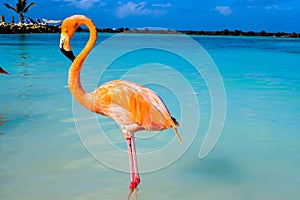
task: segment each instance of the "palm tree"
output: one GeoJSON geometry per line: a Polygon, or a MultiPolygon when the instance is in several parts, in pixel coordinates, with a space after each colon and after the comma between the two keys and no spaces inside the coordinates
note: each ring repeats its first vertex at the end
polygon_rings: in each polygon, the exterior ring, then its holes
{"type": "Polygon", "coordinates": [[[16,7],[15,8],[10,5],[6,3],[4,3],[5,6],[10,9],[14,11],[18,14],[19,14],[20,19],[20,23],[23,24],[24,20],[23,13],[26,13],[29,9],[30,8],[34,6],[35,5],[36,5],[35,3],[31,3],[27,6],[26,7],[27,3],[27,0],[18,0],[18,3],[16,3],[16,7]]]}

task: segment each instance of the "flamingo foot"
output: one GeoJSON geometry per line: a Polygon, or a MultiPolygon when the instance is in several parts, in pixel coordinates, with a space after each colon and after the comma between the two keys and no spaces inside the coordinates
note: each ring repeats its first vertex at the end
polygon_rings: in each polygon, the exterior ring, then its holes
{"type": "Polygon", "coordinates": [[[137,185],[141,182],[139,177],[135,177],[135,181],[137,185]]]}
{"type": "Polygon", "coordinates": [[[139,177],[135,177],[135,181],[133,181],[131,182],[129,187],[131,192],[135,189],[137,188],[137,187],[140,183],[141,182],[139,177]]]}
{"type": "Polygon", "coordinates": [[[138,183],[136,182],[131,182],[129,188],[131,192],[135,189],[137,188],[138,183]]]}

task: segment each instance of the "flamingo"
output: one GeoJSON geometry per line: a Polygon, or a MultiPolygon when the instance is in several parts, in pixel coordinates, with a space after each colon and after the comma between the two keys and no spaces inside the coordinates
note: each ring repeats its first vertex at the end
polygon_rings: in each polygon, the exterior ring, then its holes
{"type": "Polygon", "coordinates": [[[5,71],[1,66],[0,68],[0,73],[1,73],[5,74],[10,75],[9,73],[5,71]]]}
{"type": "Polygon", "coordinates": [[[70,91],[77,102],[90,111],[109,117],[119,125],[127,142],[130,172],[130,184],[129,188],[131,192],[139,185],[140,179],[137,162],[134,134],[135,132],[143,130],[154,131],[160,131],[166,129],[173,128],[181,144],[182,140],[176,128],[179,124],[175,118],[171,117],[170,113],[161,99],[155,92],[139,84],[124,80],[115,80],[105,83],[95,90],[91,92],[86,92],[83,88],[80,81],[80,71],[87,56],[92,49],[97,39],[97,30],[92,20],[82,15],[74,15],[65,19],[61,26],[60,48],[63,54],[73,62],[69,70],[68,81],[70,91]],[[80,25],[84,25],[88,27],[90,34],[89,40],[77,57],[73,54],[70,42],[76,30],[80,25]]]}

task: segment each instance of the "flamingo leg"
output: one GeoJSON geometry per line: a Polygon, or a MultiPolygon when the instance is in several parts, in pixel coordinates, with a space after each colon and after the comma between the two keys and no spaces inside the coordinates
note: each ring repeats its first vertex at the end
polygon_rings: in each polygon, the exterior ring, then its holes
{"type": "Polygon", "coordinates": [[[134,180],[134,172],[133,163],[132,150],[131,139],[129,138],[125,139],[127,140],[128,154],[129,160],[130,174],[131,182],[135,181],[134,180]]]}
{"type": "Polygon", "coordinates": [[[134,180],[138,186],[139,182],[140,183],[139,173],[138,171],[138,167],[136,153],[135,145],[134,136],[132,136],[131,139],[132,154],[133,160],[134,177],[134,180]]]}
{"type": "Polygon", "coordinates": [[[136,152],[134,139],[133,135],[131,138],[127,138],[128,153],[129,161],[130,172],[131,182],[129,187],[132,192],[137,186],[140,182],[140,180],[138,170],[136,155],[136,152]]]}
{"type": "Polygon", "coordinates": [[[134,167],[133,160],[132,149],[131,138],[127,138],[126,141],[127,141],[128,153],[129,160],[130,174],[131,182],[129,187],[132,192],[136,187],[135,178],[134,167]]]}

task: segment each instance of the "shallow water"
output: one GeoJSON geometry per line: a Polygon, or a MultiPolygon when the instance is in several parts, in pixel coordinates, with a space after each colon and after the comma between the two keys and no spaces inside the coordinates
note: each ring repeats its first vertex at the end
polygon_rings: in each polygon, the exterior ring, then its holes
{"type": "MultiPolygon", "coordinates": [[[[154,82],[149,81],[147,86],[153,89],[161,96],[173,115],[181,122],[185,120],[192,124],[194,118],[181,119],[181,112],[188,110],[192,116],[198,105],[189,104],[189,99],[176,98],[181,94],[175,94],[165,85],[156,83],[170,83],[181,92],[185,89],[176,77],[176,72],[181,73],[194,89],[198,100],[201,117],[199,128],[196,136],[188,150],[176,161],[155,172],[141,174],[142,181],[137,194],[132,199],[272,199],[299,199],[300,171],[300,124],[300,39],[232,37],[210,37],[196,36],[192,38],[203,46],[217,65],[224,82],[227,100],[225,125],[220,138],[212,152],[203,159],[199,159],[198,154],[211,117],[211,109],[210,94],[202,78],[185,62],[176,60],[170,55],[149,49],[145,51],[137,51],[113,63],[105,72],[97,84],[123,77],[142,83],[149,74],[153,77],[154,82]],[[174,67],[175,71],[167,71],[159,65],[155,65],[150,71],[143,63],[153,63],[156,59],[165,65],[174,67]]],[[[129,174],[106,166],[93,157],[86,149],[76,128],[73,115],[74,103],[67,84],[67,76],[70,63],[59,51],[59,34],[32,34],[28,35],[0,35],[0,65],[12,75],[0,75],[0,152],[1,156],[0,167],[0,199],[126,199],[128,194],[129,174]]],[[[147,139],[147,132],[142,132],[137,135],[137,149],[141,171],[150,163],[160,162],[160,157],[149,161],[142,158],[144,154],[164,147],[168,141],[175,139],[171,130],[160,133],[148,133],[156,136],[147,139]]],[[[117,149],[126,151],[125,141],[116,124],[107,118],[101,116],[96,118],[101,126],[106,137],[110,139],[117,149]]],[[[98,79],[96,63],[102,66],[100,57],[92,54],[88,59],[82,74],[82,81],[85,88],[91,89],[95,86],[93,81],[98,79]]],[[[88,34],[76,34],[73,43],[74,51],[78,53],[85,43],[88,34]]],[[[189,128],[182,124],[180,131],[184,140],[189,137],[189,128]]],[[[82,129],[88,133],[93,125],[86,118],[82,119],[75,118],[82,121],[87,125],[82,129]]],[[[98,44],[112,35],[100,34],[98,44]]],[[[180,41],[172,40],[172,36],[162,36],[174,44],[180,41]]],[[[131,35],[133,41],[139,41],[140,36],[131,35]]],[[[121,47],[111,47],[109,54],[117,50],[121,47]]],[[[173,151],[183,148],[178,142],[173,151]]],[[[149,37],[143,36],[143,43],[149,42],[149,37]]],[[[123,157],[122,164],[127,165],[127,158],[123,157]]],[[[104,145],[99,151],[109,151],[104,145]]],[[[114,152],[110,152],[113,160],[114,152]]]]}

